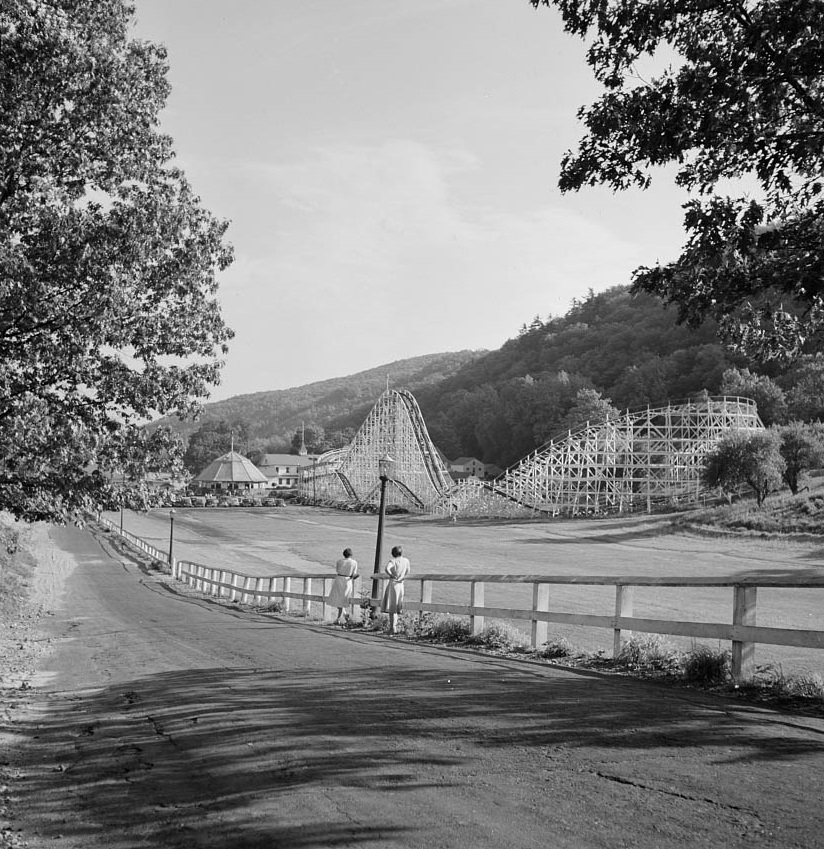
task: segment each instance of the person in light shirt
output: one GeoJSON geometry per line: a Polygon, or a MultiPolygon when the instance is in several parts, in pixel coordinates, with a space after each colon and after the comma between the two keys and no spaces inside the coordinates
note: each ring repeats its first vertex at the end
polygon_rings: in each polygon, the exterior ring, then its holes
{"type": "Polygon", "coordinates": [[[333,582],[327,601],[330,606],[337,608],[337,617],[334,624],[341,624],[342,619],[349,623],[350,617],[348,610],[349,605],[354,594],[355,580],[358,576],[358,562],[353,558],[351,548],[346,547],[343,551],[343,557],[336,561],[336,576],[333,582]]]}
{"type": "Polygon", "coordinates": [[[404,595],[404,582],[411,569],[409,559],[404,556],[402,546],[394,546],[391,552],[392,556],[384,570],[389,579],[386,584],[382,602],[382,611],[389,615],[389,626],[388,633],[393,635],[396,631],[398,614],[402,611],[404,595]]]}

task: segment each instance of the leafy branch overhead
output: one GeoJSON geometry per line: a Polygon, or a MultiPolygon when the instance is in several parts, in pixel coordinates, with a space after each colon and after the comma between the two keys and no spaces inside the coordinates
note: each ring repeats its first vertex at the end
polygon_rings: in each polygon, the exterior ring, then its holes
{"type": "Polygon", "coordinates": [[[203,208],[181,170],[174,165],[171,139],[158,131],[156,121],[169,93],[165,49],[129,37],[133,8],[120,0],[11,0],[0,7],[3,79],[0,89],[0,439],[4,460],[0,473],[0,507],[26,518],[62,518],[107,496],[106,472],[135,464],[135,451],[154,452],[159,446],[139,437],[134,425],[160,413],[191,414],[217,381],[231,332],[224,324],[217,299],[217,274],[231,263],[231,248],[223,241],[227,225],[203,208]]]}
{"type": "Polygon", "coordinates": [[[655,166],[674,167],[676,182],[691,193],[685,208],[686,242],[677,261],[637,269],[633,282],[634,290],[654,293],[678,308],[680,320],[695,326],[709,316],[718,320],[727,339],[739,349],[762,358],[789,358],[820,347],[824,316],[824,6],[821,0],[578,0],[531,0],[532,4],[558,8],[567,31],[588,41],[587,60],[604,91],[598,100],[578,112],[587,131],[576,149],[564,155],[559,185],[564,192],[602,183],[620,191],[631,186],[648,187],[655,166]],[[637,69],[641,61],[661,69],[649,79],[642,79],[637,69]]]}

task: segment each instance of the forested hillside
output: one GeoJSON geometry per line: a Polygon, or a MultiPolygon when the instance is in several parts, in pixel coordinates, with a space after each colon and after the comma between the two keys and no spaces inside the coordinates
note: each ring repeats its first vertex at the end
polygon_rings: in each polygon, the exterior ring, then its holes
{"type": "Polygon", "coordinates": [[[230,425],[238,448],[254,457],[256,451],[286,451],[297,446],[296,432],[305,424],[307,449],[318,452],[347,443],[387,385],[410,390],[417,397],[435,445],[450,459],[466,455],[506,468],[551,439],[618,410],[676,403],[700,394],[739,394],[755,398],[766,425],[791,418],[813,420],[824,417],[824,363],[817,357],[804,358],[787,372],[755,366],[721,345],[711,320],[694,330],[676,323],[674,310],[666,310],[656,297],[630,294],[628,287],[616,287],[575,302],[565,316],[534,320],[496,351],[441,354],[393,363],[361,373],[292,389],[241,396],[206,406],[205,429],[223,421],[222,436],[200,434],[215,454],[217,442],[229,444],[230,425]]]}
{"type": "Polygon", "coordinates": [[[448,456],[471,455],[505,468],[551,438],[583,423],[574,414],[580,389],[594,389],[620,409],[678,401],[705,390],[712,394],[720,392],[724,370],[747,367],[745,361],[724,348],[717,338],[715,325],[709,321],[696,331],[676,324],[674,311],[666,311],[658,299],[645,295],[631,295],[626,287],[616,287],[574,303],[567,315],[542,321],[539,317],[500,349],[470,363],[451,377],[416,394],[434,442],[448,456]]]}
{"type": "Polygon", "coordinates": [[[168,425],[187,438],[204,423],[225,422],[234,427],[237,448],[245,453],[256,451],[288,451],[295,433],[305,425],[309,437],[321,430],[331,421],[351,417],[354,410],[358,426],[389,383],[392,388],[407,388],[416,394],[428,385],[437,384],[487,352],[479,351],[463,351],[427,355],[394,362],[352,375],[334,378],[298,387],[241,395],[205,405],[200,423],[184,422],[168,418],[157,423],[168,425]]]}

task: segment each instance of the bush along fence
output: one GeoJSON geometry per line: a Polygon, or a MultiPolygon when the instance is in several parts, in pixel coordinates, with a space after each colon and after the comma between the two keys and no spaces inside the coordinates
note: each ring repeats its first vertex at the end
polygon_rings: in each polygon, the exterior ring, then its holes
{"type": "MultiPolygon", "coordinates": [[[[482,632],[487,618],[530,622],[530,645],[536,649],[547,641],[548,623],[610,629],[613,633],[613,655],[617,658],[625,641],[635,632],[727,641],[731,643],[731,673],[737,682],[750,680],[755,674],[755,648],[757,644],[824,649],[824,631],[756,626],[758,588],[805,589],[824,588],[824,577],[780,578],[712,578],[633,576],[460,575],[420,574],[413,579],[420,587],[419,600],[405,600],[405,610],[468,616],[472,635],[482,632]],[[731,623],[662,620],[633,616],[633,595],[636,587],[703,588],[733,588],[731,623]],[[614,611],[608,615],[549,610],[551,586],[614,587],[614,611]],[[532,586],[532,602],[529,608],[505,608],[485,606],[485,589],[492,584],[527,584],[532,586]],[[469,584],[469,604],[433,601],[433,587],[469,584]]],[[[198,591],[230,601],[260,605],[282,604],[282,609],[312,615],[318,605],[320,617],[325,618],[328,608],[326,600],[334,576],[324,574],[252,576],[172,558],[128,533],[104,518],[101,523],[159,562],[169,566],[173,577],[198,591]]],[[[361,619],[360,577],[351,604],[353,621],[361,619]]],[[[380,607],[380,595],[367,601],[373,609],[380,607]]],[[[382,576],[368,576],[369,581],[376,577],[381,587],[386,579],[382,576]]]]}

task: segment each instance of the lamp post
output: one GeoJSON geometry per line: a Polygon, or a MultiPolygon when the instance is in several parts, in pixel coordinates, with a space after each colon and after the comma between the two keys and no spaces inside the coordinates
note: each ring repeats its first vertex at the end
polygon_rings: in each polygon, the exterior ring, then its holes
{"type": "MultiPolygon", "coordinates": [[[[380,494],[378,526],[371,596],[373,600],[377,600],[379,583],[377,577],[381,568],[383,527],[385,515],[385,494],[387,481],[391,479],[391,475],[394,467],[394,459],[386,453],[379,461],[379,478],[381,483],[380,494]]],[[[373,614],[376,608],[371,607],[373,614]]]]}
{"type": "Polygon", "coordinates": [[[176,510],[172,509],[169,512],[170,524],[169,551],[168,560],[172,576],[174,576],[175,572],[174,549],[174,518],[176,514],[176,510]]]}

